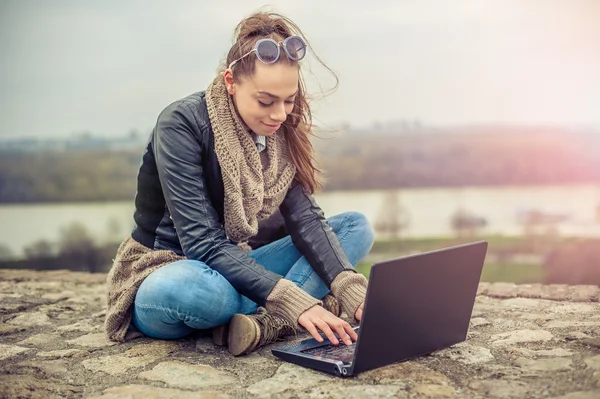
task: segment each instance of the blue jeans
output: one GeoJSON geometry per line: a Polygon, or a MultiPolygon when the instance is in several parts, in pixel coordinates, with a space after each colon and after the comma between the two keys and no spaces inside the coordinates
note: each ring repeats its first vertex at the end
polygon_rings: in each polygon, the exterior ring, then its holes
{"type": "MultiPolygon", "coordinates": [[[[201,261],[191,260],[182,260],[163,266],[149,275],[142,283],[136,295],[132,320],[136,328],[145,335],[160,339],[177,339],[185,336],[197,329],[208,329],[228,322],[233,315],[238,313],[247,314],[255,313],[258,305],[240,293],[220,274],[201,261]]],[[[328,287],[312,268],[306,259],[298,251],[292,242],[291,237],[288,236],[249,252],[249,256],[255,259],[259,264],[291,281],[313,297],[320,299],[330,292],[328,287]]],[[[362,213],[348,212],[329,218],[328,223],[337,236],[353,267],[370,252],[374,240],[373,230],[362,213]]]]}

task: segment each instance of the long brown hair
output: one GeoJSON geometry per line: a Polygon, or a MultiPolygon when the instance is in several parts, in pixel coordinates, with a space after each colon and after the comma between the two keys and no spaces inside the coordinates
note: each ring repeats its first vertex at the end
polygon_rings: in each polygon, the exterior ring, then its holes
{"type": "MultiPolygon", "coordinates": [[[[322,188],[321,171],[317,165],[310,136],[314,136],[312,116],[307,97],[305,84],[301,73],[299,70],[299,85],[293,108],[283,124],[285,131],[289,154],[297,170],[296,179],[308,190],[312,193],[322,188]]],[[[336,84],[333,89],[337,88],[338,79],[334,72],[322,62],[312,49],[305,36],[297,25],[287,17],[271,12],[258,12],[242,20],[235,29],[235,41],[226,58],[225,67],[235,60],[252,50],[259,39],[266,38],[271,38],[279,42],[293,35],[300,35],[306,43],[308,48],[318,61],[334,76],[336,84]]],[[[252,53],[238,61],[232,69],[234,81],[253,75],[255,71],[256,53],[252,53]]],[[[278,61],[299,67],[297,62],[291,60],[282,52],[278,61]]]]}

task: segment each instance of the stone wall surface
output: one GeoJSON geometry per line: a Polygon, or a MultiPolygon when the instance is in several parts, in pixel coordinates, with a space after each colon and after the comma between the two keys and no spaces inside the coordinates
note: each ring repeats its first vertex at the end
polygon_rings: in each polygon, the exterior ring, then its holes
{"type": "Polygon", "coordinates": [[[270,353],[271,345],[245,357],[233,358],[225,349],[213,346],[209,337],[201,332],[187,338],[175,341],[154,340],[144,337],[121,345],[107,341],[101,331],[105,311],[105,275],[63,271],[41,272],[22,270],[0,270],[0,398],[92,398],[96,399],[181,398],[315,398],[526,398],[600,399],[600,288],[596,286],[481,284],[474,309],[467,341],[436,353],[363,373],[349,379],[340,379],[280,361],[270,353]]]}

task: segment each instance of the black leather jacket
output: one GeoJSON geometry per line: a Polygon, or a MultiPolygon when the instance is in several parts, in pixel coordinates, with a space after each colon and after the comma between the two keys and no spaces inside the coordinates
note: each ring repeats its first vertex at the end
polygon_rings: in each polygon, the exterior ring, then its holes
{"type": "MultiPolygon", "coordinates": [[[[190,259],[202,261],[225,277],[238,291],[260,305],[264,305],[272,289],[281,276],[264,268],[226,237],[223,225],[224,188],[221,178],[221,170],[214,150],[213,133],[207,111],[204,92],[199,92],[171,104],[160,115],[149,141],[139,170],[134,219],[136,224],[131,236],[137,241],[150,248],[171,250],[190,259]]],[[[280,211],[259,224],[259,234],[248,242],[252,247],[256,248],[289,234],[300,253],[305,256],[318,275],[329,285],[337,274],[352,267],[336,236],[327,223],[323,213],[311,193],[295,180],[280,207],[280,211]]]]}

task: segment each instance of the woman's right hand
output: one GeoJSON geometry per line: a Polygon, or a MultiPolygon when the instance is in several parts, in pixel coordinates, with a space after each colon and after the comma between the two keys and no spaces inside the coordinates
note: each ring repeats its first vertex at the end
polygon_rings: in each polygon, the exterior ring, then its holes
{"type": "Polygon", "coordinates": [[[337,317],[319,305],[314,305],[299,316],[298,323],[303,326],[319,343],[324,341],[319,331],[324,333],[332,344],[338,345],[339,341],[334,334],[334,330],[346,345],[351,345],[352,341],[356,341],[358,337],[356,332],[352,328],[349,323],[337,317]]]}

